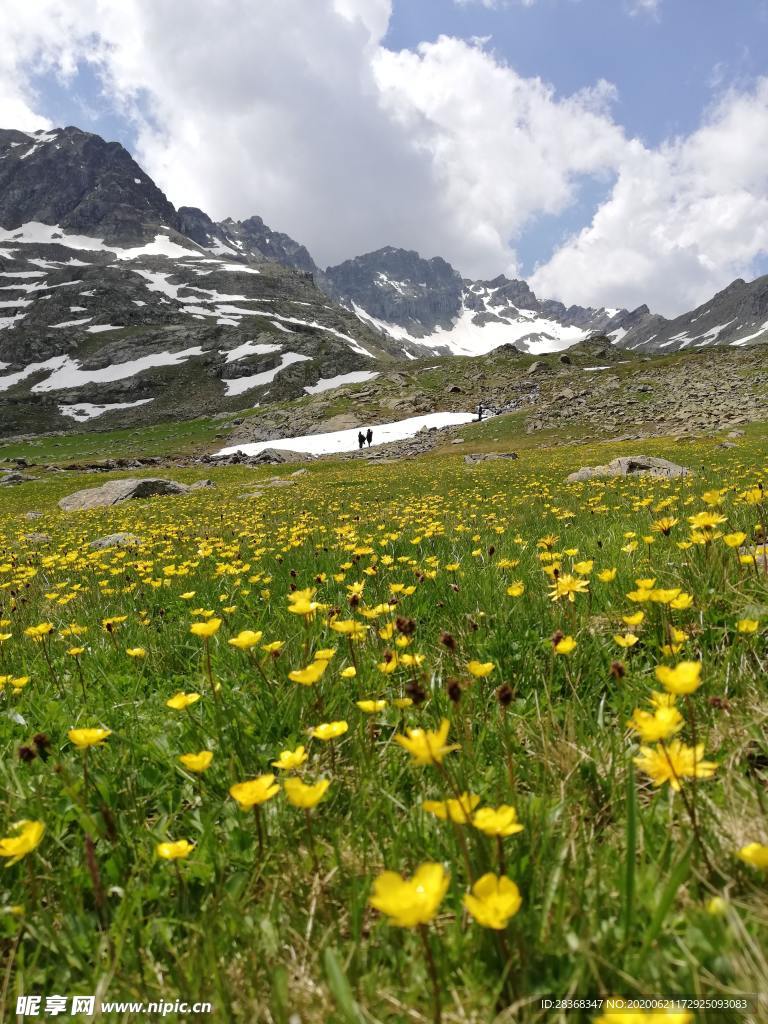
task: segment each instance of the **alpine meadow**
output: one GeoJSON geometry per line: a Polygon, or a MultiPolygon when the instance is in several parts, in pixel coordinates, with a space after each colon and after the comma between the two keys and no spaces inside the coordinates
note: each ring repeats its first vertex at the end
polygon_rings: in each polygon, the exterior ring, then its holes
{"type": "Polygon", "coordinates": [[[765,5],[666,0],[148,0],[3,0],[0,112],[0,1021],[209,1024],[764,1024],[768,1019],[768,77],[765,5]]]}

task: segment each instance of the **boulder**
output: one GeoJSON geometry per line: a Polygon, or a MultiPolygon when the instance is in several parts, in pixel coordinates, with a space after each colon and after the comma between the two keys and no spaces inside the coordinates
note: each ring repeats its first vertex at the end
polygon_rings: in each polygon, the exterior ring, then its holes
{"type": "Polygon", "coordinates": [[[0,486],[12,486],[19,485],[34,479],[32,476],[18,472],[9,471],[0,474],[0,486]]]}
{"type": "Polygon", "coordinates": [[[618,457],[607,464],[590,467],[583,467],[566,477],[568,482],[580,482],[596,478],[625,476],[637,474],[645,474],[659,477],[672,478],[691,476],[693,471],[662,458],[640,455],[628,456],[618,457]]]}
{"type": "Polygon", "coordinates": [[[51,542],[51,538],[49,534],[42,532],[33,532],[23,535],[23,539],[29,544],[34,546],[43,545],[51,542]]]}
{"type": "Polygon", "coordinates": [[[59,507],[65,511],[75,511],[110,506],[129,500],[165,495],[179,495],[213,485],[211,481],[199,481],[190,486],[163,478],[130,478],[110,481],[98,487],[78,491],[59,500],[59,507]]]}
{"type": "Polygon", "coordinates": [[[128,547],[138,545],[142,543],[142,538],[132,533],[125,532],[108,535],[97,539],[90,542],[89,547],[95,550],[100,550],[115,547],[128,547]]]}
{"type": "Polygon", "coordinates": [[[507,460],[517,460],[519,456],[516,452],[504,453],[498,453],[492,452],[490,453],[474,453],[463,456],[465,464],[473,464],[486,461],[507,460]]]}

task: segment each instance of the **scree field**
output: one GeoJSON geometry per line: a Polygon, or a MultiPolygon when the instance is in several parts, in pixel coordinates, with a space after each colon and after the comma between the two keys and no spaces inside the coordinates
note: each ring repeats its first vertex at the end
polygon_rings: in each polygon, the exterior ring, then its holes
{"type": "MultiPolygon", "coordinates": [[[[567,484],[569,471],[622,454],[622,446],[574,445],[521,451],[519,460],[466,464],[450,452],[397,464],[317,463],[295,478],[289,469],[213,469],[215,488],[83,512],[61,512],[58,498],[109,477],[58,472],[0,492],[0,767],[0,1018],[12,1020],[20,993],[94,994],[101,1000],[210,1000],[215,1021],[303,1022],[667,1021],[758,1021],[767,1008],[731,1009],[728,999],[768,991],[768,644],[766,436],[754,433],[726,449],[711,441],[643,443],[643,450],[686,464],[695,474],[675,481],[635,477],[567,484]],[[701,1007],[628,1015],[593,1002],[566,1013],[542,999],[699,997],[701,1007]],[[125,531],[135,536],[130,546],[91,547],[91,541],[125,531]],[[277,471],[292,484],[266,486],[277,471]]],[[[173,475],[190,483],[206,474],[184,469],[173,475]]]]}

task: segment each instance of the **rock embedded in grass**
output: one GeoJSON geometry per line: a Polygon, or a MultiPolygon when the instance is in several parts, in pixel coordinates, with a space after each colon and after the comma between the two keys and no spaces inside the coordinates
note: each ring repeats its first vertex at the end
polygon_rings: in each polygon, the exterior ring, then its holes
{"type": "Polygon", "coordinates": [[[580,482],[596,478],[627,476],[637,474],[668,478],[678,478],[692,475],[692,470],[662,458],[640,455],[619,457],[604,465],[589,467],[583,467],[567,476],[567,482],[580,482]]]}
{"type": "Polygon", "coordinates": [[[130,478],[119,480],[112,480],[98,487],[78,491],[63,498],[58,503],[60,508],[65,511],[76,511],[111,506],[129,500],[159,496],[187,494],[192,491],[215,486],[210,480],[199,481],[192,485],[188,485],[163,478],[147,478],[141,479],[130,478]]]}

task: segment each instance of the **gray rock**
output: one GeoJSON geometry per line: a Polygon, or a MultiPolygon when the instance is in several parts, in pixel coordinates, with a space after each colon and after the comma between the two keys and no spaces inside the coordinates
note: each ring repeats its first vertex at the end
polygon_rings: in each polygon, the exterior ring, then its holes
{"type": "Polygon", "coordinates": [[[465,464],[473,464],[486,461],[509,460],[517,460],[519,456],[516,452],[504,453],[493,453],[474,453],[463,456],[465,464]]]}
{"type": "Polygon", "coordinates": [[[52,540],[49,534],[41,532],[31,532],[24,535],[24,540],[33,545],[41,545],[49,543],[52,540]]]}
{"type": "Polygon", "coordinates": [[[26,474],[10,471],[12,472],[6,472],[0,475],[0,486],[14,486],[19,485],[34,479],[33,477],[26,474]]]}
{"type": "Polygon", "coordinates": [[[28,521],[33,521],[42,517],[42,513],[38,511],[29,511],[24,514],[24,519],[28,521]]]}
{"type": "Polygon", "coordinates": [[[125,532],[108,535],[97,539],[90,542],[89,547],[95,550],[100,550],[115,547],[128,547],[138,545],[142,543],[142,538],[132,533],[125,532]]]}
{"type": "Polygon", "coordinates": [[[568,482],[580,482],[596,478],[625,476],[637,474],[644,474],[668,478],[678,478],[692,475],[691,470],[664,459],[655,457],[640,455],[617,457],[607,464],[590,467],[583,467],[566,478],[568,482]]]}
{"type": "Polygon", "coordinates": [[[58,504],[65,511],[76,511],[115,505],[124,501],[157,496],[186,494],[201,487],[213,486],[210,481],[200,481],[191,487],[184,484],[162,478],[147,478],[141,479],[130,478],[110,481],[98,487],[78,491],[61,499],[58,504]]]}

